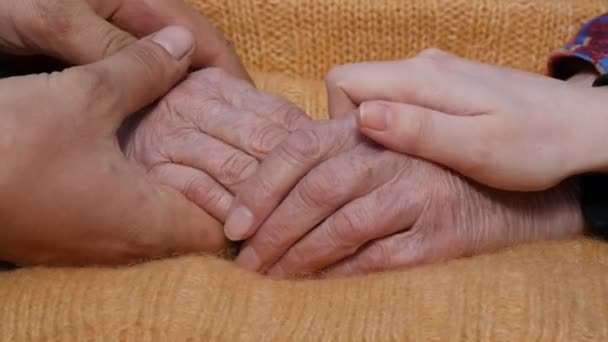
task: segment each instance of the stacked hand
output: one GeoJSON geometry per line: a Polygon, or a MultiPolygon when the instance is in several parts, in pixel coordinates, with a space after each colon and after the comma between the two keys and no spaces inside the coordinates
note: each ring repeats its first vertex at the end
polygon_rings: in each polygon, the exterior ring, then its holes
{"type": "Polygon", "coordinates": [[[1,79],[0,153],[3,157],[0,175],[0,259],[20,264],[50,264],[120,263],[178,253],[219,251],[226,245],[220,222],[193,204],[178,192],[162,184],[125,159],[117,140],[117,131],[126,117],[156,101],[183,78],[190,67],[212,65],[222,67],[238,77],[249,79],[233,50],[207,20],[197,14],[181,1],[131,0],[100,1],[70,0],[53,1],[30,0],[26,1],[3,1],[0,5],[0,52],[13,55],[44,55],[57,57],[71,65],[82,65],[58,73],[1,79]],[[182,25],[155,32],[170,24],[182,25]],[[138,42],[136,38],[151,35],[138,42]]]}
{"type": "MultiPolygon", "coordinates": [[[[552,144],[570,133],[564,123],[580,102],[589,104],[582,113],[584,119],[603,102],[586,90],[575,91],[564,83],[529,74],[472,63],[434,51],[409,61],[341,67],[330,76],[330,108],[337,119],[313,123],[287,100],[255,90],[230,46],[205,19],[195,14],[180,1],[134,1],[35,0],[17,4],[13,0],[0,4],[0,51],[15,55],[47,54],[79,66],[57,73],[0,80],[2,109],[0,151],[5,158],[0,173],[0,259],[23,264],[56,263],[116,263],[180,253],[219,251],[226,245],[220,222],[226,222],[225,233],[232,240],[248,239],[237,261],[248,269],[284,276],[320,272],[340,274],[404,267],[496,249],[514,243],[571,236],[582,230],[576,190],[569,182],[539,193],[513,193],[486,188],[433,163],[397,152],[405,152],[440,162],[475,180],[506,189],[547,189],[577,168],[561,161],[552,144]],[[518,154],[517,145],[500,144],[515,138],[524,145],[535,147],[541,163],[529,164],[530,156],[518,154]],[[551,95],[571,100],[546,104],[530,93],[536,89],[543,99],[551,95]],[[193,73],[180,83],[189,68],[212,65],[222,67],[193,73]],[[125,119],[146,107],[146,112],[125,127],[125,119]],[[359,133],[359,128],[367,136],[397,151],[378,146],[359,133]],[[551,111],[556,119],[548,123],[539,118],[551,111]],[[170,23],[191,28],[173,27],[152,33],[170,23]],[[409,77],[410,85],[396,84],[409,77]],[[457,90],[444,84],[459,84],[457,90]],[[539,130],[550,134],[533,136],[539,130]]],[[[590,142],[577,147],[599,152],[590,142]]],[[[577,150],[562,143],[558,148],[577,150]]]]}
{"type": "Polygon", "coordinates": [[[230,76],[221,70],[212,68],[194,73],[168,94],[150,111],[136,127],[125,143],[126,157],[140,167],[154,180],[179,190],[190,200],[220,221],[224,221],[234,196],[245,180],[257,170],[259,163],[295,129],[308,123],[310,119],[298,108],[283,98],[258,91],[248,83],[230,76]]]}
{"type": "Polygon", "coordinates": [[[283,276],[319,272],[340,274],[402,267],[493,250],[516,243],[566,237],[580,233],[583,228],[576,189],[571,182],[559,183],[572,174],[608,166],[603,131],[607,125],[602,90],[589,89],[594,73],[576,75],[568,83],[529,73],[470,62],[433,49],[411,60],[381,63],[365,63],[340,67],[330,74],[328,87],[332,117],[344,119],[310,124],[295,132],[263,161],[258,170],[240,189],[226,224],[227,235],[232,239],[248,239],[237,261],[246,268],[283,276]],[[544,190],[533,193],[499,191],[484,187],[429,162],[381,148],[357,135],[352,112],[362,133],[394,150],[439,162],[470,178],[497,188],[512,190],[544,190]]]}
{"type": "Polygon", "coordinates": [[[330,274],[346,274],[399,268],[483,252],[518,243],[571,236],[583,228],[577,205],[575,188],[567,184],[543,193],[512,193],[485,188],[431,163],[381,148],[361,137],[357,130],[352,115],[339,119],[309,124],[295,131],[263,161],[257,171],[242,185],[226,224],[227,235],[233,239],[248,239],[237,260],[239,264],[249,269],[280,276],[298,275],[319,272],[330,274]]]}

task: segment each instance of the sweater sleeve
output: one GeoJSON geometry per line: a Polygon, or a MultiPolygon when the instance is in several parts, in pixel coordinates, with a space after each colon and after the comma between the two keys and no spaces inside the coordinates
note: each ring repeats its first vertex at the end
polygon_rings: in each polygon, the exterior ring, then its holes
{"type": "Polygon", "coordinates": [[[562,79],[566,79],[578,72],[582,69],[586,67],[592,66],[601,74],[608,72],[608,12],[588,22],[566,45],[552,53],[549,58],[548,67],[549,75],[562,79]]]}

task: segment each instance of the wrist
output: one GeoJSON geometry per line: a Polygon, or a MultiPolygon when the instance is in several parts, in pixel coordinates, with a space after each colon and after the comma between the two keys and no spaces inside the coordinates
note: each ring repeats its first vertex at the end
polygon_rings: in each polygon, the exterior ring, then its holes
{"type": "MultiPolygon", "coordinates": [[[[587,88],[583,89],[573,90],[572,102],[575,106],[569,115],[573,117],[571,130],[576,137],[567,142],[570,148],[570,155],[574,156],[570,171],[570,175],[575,175],[592,172],[608,172],[608,148],[606,141],[608,134],[608,113],[605,108],[608,108],[608,89],[596,88],[587,88]]],[[[583,78],[579,78],[579,82],[582,82],[583,78]]]]}

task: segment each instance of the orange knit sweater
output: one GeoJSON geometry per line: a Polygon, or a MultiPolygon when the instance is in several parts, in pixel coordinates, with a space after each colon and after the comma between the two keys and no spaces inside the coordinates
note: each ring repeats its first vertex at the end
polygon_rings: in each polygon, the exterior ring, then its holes
{"type": "MultiPolygon", "coordinates": [[[[278,282],[238,270],[230,262],[207,257],[182,257],[122,268],[48,269],[39,268],[0,274],[0,341],[143,341],[244,340],[257,341],[364,340],[368,341],[401,340],[578,341],[607,341],[608,337],[608,244],[583,239],[579,240],[522,246],[487,255],[404,271],[343,279],[297,282],[278,282]]],[[[365,60],[393,59],[411,56],[424,47],[437,47],[474,59],[543,72],[547,54],[575,33],[585,21],[607,10],[608,0],[190,0],[191,4],[211,17],[225,31],[254,73],[258,87],[285,95],[318,119],[327,116],[323,76],[334,64],[365,60]]]]}

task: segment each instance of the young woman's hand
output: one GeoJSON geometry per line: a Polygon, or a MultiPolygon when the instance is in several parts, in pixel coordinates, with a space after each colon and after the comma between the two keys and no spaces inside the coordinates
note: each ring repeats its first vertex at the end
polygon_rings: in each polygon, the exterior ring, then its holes
{"type": "Polygon", "coordinates": [[[435,50],[428,50],[415,58],[403,61],[355,64],[338,67],[329,76],[330,109],[334,117],[359,107],[358,122],[361,132],[377,142],[394,150],[440,163],[484,184],[508,190],[540,190],[550,188],[569,176],[586,171],[599,170],[608,166],[608,122],[606,89],[589,88],[589,74],[576,78],[574,84],[531,73],[473,62],[435,50]]]}

